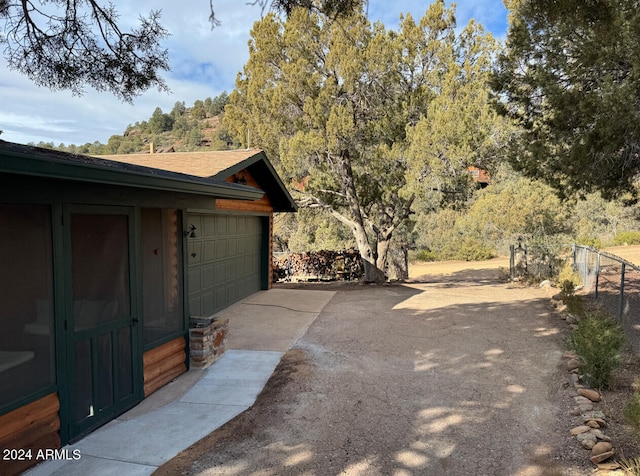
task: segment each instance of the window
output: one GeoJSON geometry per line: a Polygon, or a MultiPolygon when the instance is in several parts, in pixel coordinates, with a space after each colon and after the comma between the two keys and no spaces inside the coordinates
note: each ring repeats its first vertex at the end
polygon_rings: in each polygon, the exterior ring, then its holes
{"type": "Polygon", "coordinates": [[[176,209],[166,209],[146,208],[141,210],[142,232],[143,299],[144,341],[146,345],[184,334],[184,323],[182,289],[182,257],[180,241],[178,213],[176,209]]]}
{"type": "Polygon", "coordinates": [[[55,384],[54,321],[51,216],[51,208],[46,205],[12,205],[0,204],[0,291],[2,298],[0,313],[0,408],[47,388],[55,384]]]}

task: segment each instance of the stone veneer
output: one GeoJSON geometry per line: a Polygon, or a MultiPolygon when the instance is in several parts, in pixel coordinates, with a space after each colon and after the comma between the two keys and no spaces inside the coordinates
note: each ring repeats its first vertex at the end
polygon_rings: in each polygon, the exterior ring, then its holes
{"type": "Polygon", "coordinates": [[[220,358],[225,349],[225,340],[228,329],[229,319],[212,318],[190,317],[190,324],[189,334],[190,346],[190,368],[206,368],[220,358]]]}

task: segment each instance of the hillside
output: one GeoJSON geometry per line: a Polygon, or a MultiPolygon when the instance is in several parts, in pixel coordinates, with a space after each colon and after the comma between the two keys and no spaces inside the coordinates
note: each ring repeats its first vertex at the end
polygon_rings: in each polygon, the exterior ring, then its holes
{"type": "Polygon", "coordinates": [[[104,145],[98,141],[81,145],[72,144],[68,145],[41,142],[32,145],[74,153],[93,155],[122,154],[148,152],[152,143],[156,151],[171,151],[225,150],[237,148],[241,145],[234,142],[222,124],[225,106],[229,98],[225,91],[218,97],[195,101],[192,107],[186,107],[184,101],[178,101],[169,113],[164,112],[158,106],[150,118],[127,126],[122,135],[112,135],[104,145]]]}

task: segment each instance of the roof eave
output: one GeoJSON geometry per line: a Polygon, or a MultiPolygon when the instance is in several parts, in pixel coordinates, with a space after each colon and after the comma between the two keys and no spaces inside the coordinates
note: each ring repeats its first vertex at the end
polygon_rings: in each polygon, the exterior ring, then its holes
{"type": "Polygon", "coordinates": [[[214,183],[207,179],[188,175],[168,172],[149,168],[135,167],[136,170],[112,168],[107,166],[76,162],[67,162],[53,158],[47,158],[35,157],[18,152],[4,154],[0,163],[0,172],[67,180],[117,185],[130,187],[205,195],[218,198],[249,200],[256,200],[261,198],[265,193],[261,190],[250,187],[222,182],[214,183]]]}

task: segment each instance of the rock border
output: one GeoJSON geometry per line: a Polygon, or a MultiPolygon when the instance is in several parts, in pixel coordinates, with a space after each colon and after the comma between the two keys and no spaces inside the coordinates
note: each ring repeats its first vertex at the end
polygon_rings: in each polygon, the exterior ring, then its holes
{"type": "MultiPolygon", "coordinates": [[[[602,397],[598,391],[587,387],[580,382],[580,362],[579,357],[570,351],[566,351],[563,355],[564,363],[574,390],[570,396],[574,401],[574,408],[569,412],[571,416],[576,417],[577,421],[575,426],[569,430],[569,434],[575,437],[577,442],[584,448],[589,451],[589,459],[596,467],[596,474],[603,475],[623,475],[620,464],[614,461],[608,461],[617,453],[610,438],[604,431],[608,426],[607,419],[603,411],[599,408],[602,397]]],[[[551,297],[551,305],[559,315],[574,331],[577,327],[578,319],[569,313],[559,293],[551,297]]]]}

